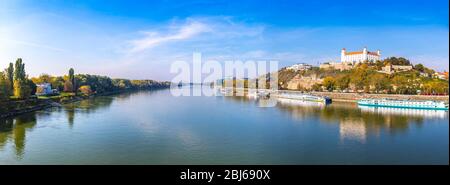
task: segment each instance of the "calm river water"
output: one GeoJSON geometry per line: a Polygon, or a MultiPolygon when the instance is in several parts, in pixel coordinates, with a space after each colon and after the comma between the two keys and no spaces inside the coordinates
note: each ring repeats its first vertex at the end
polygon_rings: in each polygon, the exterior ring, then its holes
{"type": "Polygon", "coordinates": [[[449,164],[449,115],[447,111],[428,111],[401,109],[380,109],[359,107],[351,103],[335,103],[325,106],[320,104],[289,100],[278,100],[275,107],[260,107],[258,101],[244,97],[173,97],[168,89],[155,91],[144,91],[96,98],[24,115],[9,120],[0,120],[0,164],[449,164]]]}

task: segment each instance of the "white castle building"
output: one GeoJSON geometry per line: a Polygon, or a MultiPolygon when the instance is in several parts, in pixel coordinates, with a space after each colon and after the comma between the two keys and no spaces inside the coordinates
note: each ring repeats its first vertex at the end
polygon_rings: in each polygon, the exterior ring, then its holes
{"type": "Polygon", "coordinates": [[[358,51],[348,52],[344,47],[341,51],[341,62],[348,63],[352,63],[354,64],[366,61],[369,61],[373,62],[379,60],[380,60],[381,56],[380,50],[375,51],[377,52],[372,52],[368,51],[366,47],[364,47],[363,51],[358,51]]]}
{"type": "Polygon", "coordinates": [[[285,68],[288,69],[296,71],[302,71],[311,69],[314,66],[304,63],[299,63],[285,68]]]}

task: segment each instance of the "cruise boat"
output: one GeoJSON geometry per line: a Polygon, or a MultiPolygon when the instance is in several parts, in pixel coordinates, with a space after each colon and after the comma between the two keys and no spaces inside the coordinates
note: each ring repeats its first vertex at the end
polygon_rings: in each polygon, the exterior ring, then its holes
{"type": "Polygon", "coordinates": [[[278,94],[278,97],[281,98],[293,99],[298,100],[316,102],[321,102],[327,104],[332,102],[331,98],[324,96],[317,96],[305,94],[297,93],[286,93],[282,92],[278,94]]]}
{"type": "Polygon", "coordinates": [[[365,106],[385,107],[402,108],[424,109],[443,110],[448,110],[448,106],[449,105],[444,102],[440,101],[431,101],[409,100],[405,100],[385,99],[362,99],[357,101],[358,105],[365,106]]]}

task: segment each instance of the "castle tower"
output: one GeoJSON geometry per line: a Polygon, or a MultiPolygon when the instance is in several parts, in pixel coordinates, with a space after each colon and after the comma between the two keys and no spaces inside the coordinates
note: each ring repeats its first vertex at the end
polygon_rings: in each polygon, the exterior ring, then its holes
{"type": "Polygon", "coordinates": [[[346,56],[345,58],[346,53],[346,49],[344,47],[341,51],[341,62],[346,62],[346,56]]]}
{"type": "Polygon", "coordinates": [[[363,50],[363,61],[368,61],[368,54],[367,47],[364,47],[363,50]]]}

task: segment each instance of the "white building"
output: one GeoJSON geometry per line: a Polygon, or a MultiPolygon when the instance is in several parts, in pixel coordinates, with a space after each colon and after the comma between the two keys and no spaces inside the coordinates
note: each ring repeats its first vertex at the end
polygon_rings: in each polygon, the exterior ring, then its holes
{"type": "Polygon", "coordinates": [[[347,62],[355,64],[358,63],[366,61],[375,61],[380,60],[381,55],[380,50],[377,50],[377,52],[372,52],[368,51],[366,47],[364,47],[363,51],[358,51],[348,52],[344,47],[341,51],[341,62],[347,63],[347,62]]]}
{"type": "Polygon", "coordinates": [[[312,68],[312,65],[311,65],[304,63],[297,63],[299,64],[295,64],[291,66],[285,68],[288,69],[298,71],[308,70],[312,68]]]}
{"type": "Polygon", "coordinates": [[[44,95],[53,94],[53,89],[52,91],[51,84],[49,83],[43,83],[41,84],[37,84],[36,87],[36,93],[34,94],[39,95],[44,95]]]}

